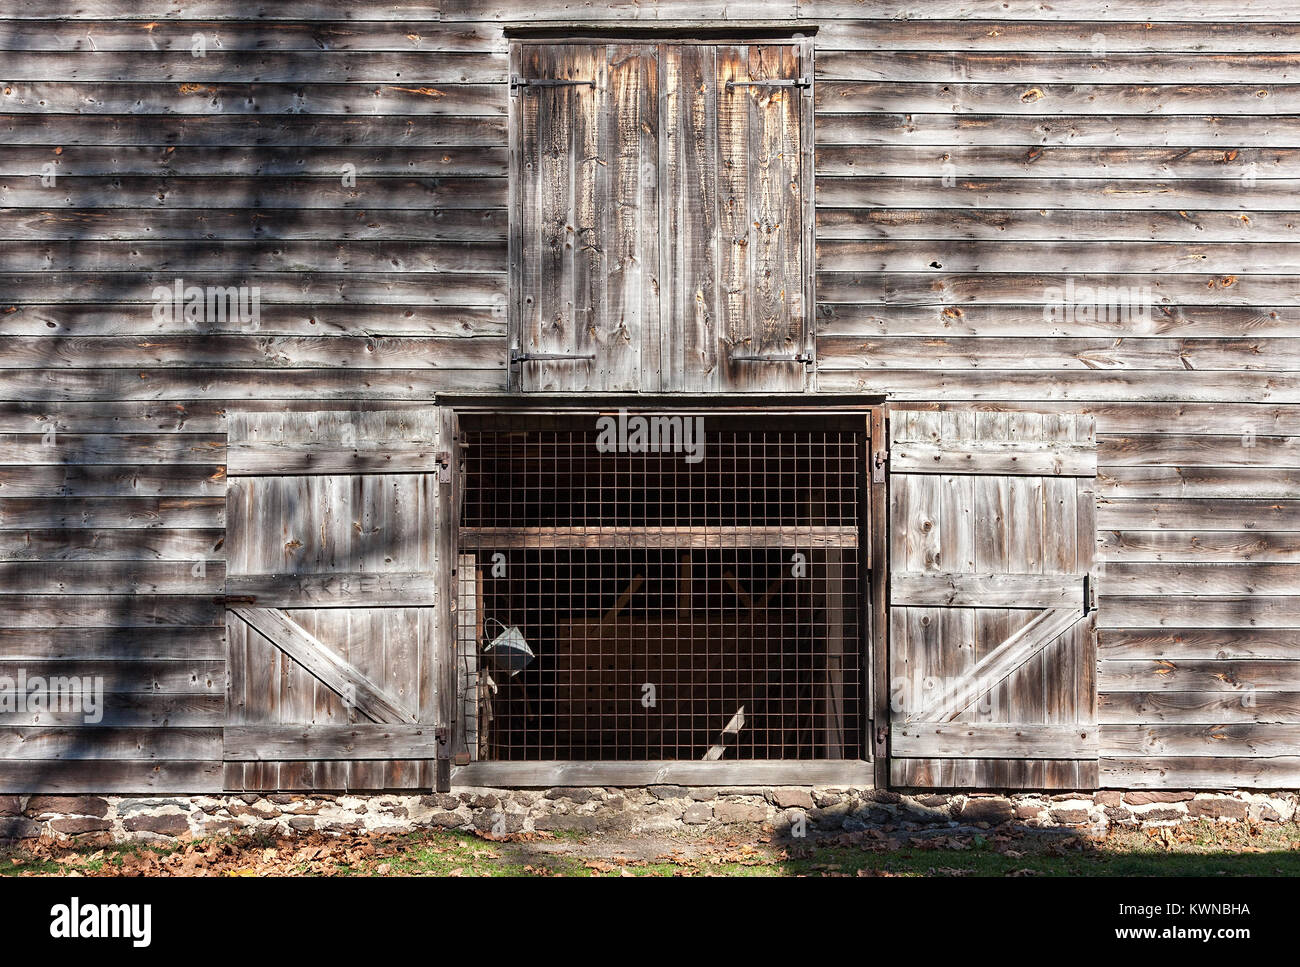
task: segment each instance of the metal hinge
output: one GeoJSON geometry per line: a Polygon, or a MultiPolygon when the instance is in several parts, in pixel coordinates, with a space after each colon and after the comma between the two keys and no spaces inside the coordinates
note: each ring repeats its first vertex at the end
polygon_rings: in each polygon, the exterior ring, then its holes
{"type": "Polygon", "coordinates": [[[1085,616],[1097,610],[1096,591],[1095,584],[1090,573],[1083,574],[1083,613],[1085,616]]]}
{"type": "Polygon", "coordinates": [[[581,354],[546,353],[523,353],[511,348],[510,355],[511,364],[533,361],[560,360],[593,360],[597,357],[595,353],[581,354]]]}
{"type": "Polygon", "coordinates": [[[803,353],[799,354],[733,354],[728,357],[731,361],[778,362],[798,362],[807,365],[811,365],[813,361],[812,353],[803,353]]]}
{"type": "Polygon", "coordinates": [[[247,595],[242,596],[238,595],[222,595],[214,598],[214,603],[227,607],[237,606],[241,605],[254,606],[257,600],[255,596],[247,595]]]}
{"type": "Polygon", "coordinates": [[[595,80],[549,79],[527,78],[512,76],[510,82],[511,91],[521,88],[548,88],[581,86],[596,87],[595,80]]]}
{"type": "Polygon", "coordinates": [[[437,754],[437,758],[441,759],[445,759],[450,757],[449,743],[450,733],[449,729],[445,726],[435,727],[434,734],[438,745],[437,754]]]}
{"type": "Polygon", "coordinates": [[[873,467],[872,476],[873,482],[878,483],[883,482],[885,477],[885,472],[889,454],[888,450],[880,450],[875,452],[873,459],[873,467]]]}
{"type": "Polygon", "coordinates": [[[451,479],[451,457],[449,452],[445,451],[440,451],[435,454],[435,461],[438,466],[438,481],[441,483],[449,483],[451,479]]]}
{"type": "Polygon", "coordinates": [[[745,82],[735,81],[728,81],[725,86],[728,89],[744,87],[773,88],[791,87],[796,88],[809,88],[813,85],[811,79],[806,76],[794,79],[765,80],[745,82]]]}

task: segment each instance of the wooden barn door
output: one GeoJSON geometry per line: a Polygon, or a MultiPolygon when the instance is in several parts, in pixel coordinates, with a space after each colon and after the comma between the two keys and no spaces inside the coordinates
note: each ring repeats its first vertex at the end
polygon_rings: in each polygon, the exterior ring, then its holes
{"type": "Polygon", "coordinates": [[[1094,583],[1096,451],[1092,418],[1072,414],[894,411],[890,431],[890,620],[891,784],[916,787],[1084,789],[1097,785],[1094,583]]]}
{"type": "Polygon", "coordinates": [[[643,387],[642,369],[657,375],[657,340],[659,311],[657,249],[657,64],[654,45],[516,44],[511,55],[512,206],[510,284],[514,301],[511,369],[522,391],[637,391],[643,387]]]}
{"type": "Polygon", "coordinates": [[[453,413],[428,406],[422,409],[230,414],[227,507],[228,709],[224,739],[225,787],[230,790],[449,788],[453,697],[456,433],[453,413]]]}

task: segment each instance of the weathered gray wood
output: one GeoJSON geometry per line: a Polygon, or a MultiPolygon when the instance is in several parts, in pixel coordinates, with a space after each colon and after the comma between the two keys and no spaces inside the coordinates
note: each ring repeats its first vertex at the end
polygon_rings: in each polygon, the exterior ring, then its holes
{"type": "Polygon", "coordinates": [[[1261,787],[1267,789],[1289,788],[1300,784],[1300,756],[1279,756],[1263,758],[1241,757],[1210,758],[1204,757],[1147,759],[1112,757],[1100,758],[1101,783],[1106,787],[1134,789],[1153,788],[1187,789],[1192,788],[1216,789],[1261,787]]]}
{"type": "Polygon", "coordinates": [[[770,527],[729,528],[725,534],[706,527],[683,527],[665,526],[650,528],[615,527],[570,529],[562,528],[500,528],[464,527],[459,530],[461,546],[480,548],[524,548],[535,547],[558,548],[673,547],[690,548],[733,547],[858,547],[859,536],[855,527],[819,526],[792,528],[770,527]]]}
{"type": "Polygon", "coordinates": [[[545,787],[579,785],[635,785],[680,784],[716,786],[764,785],[794,783],[871,786],[873,773],[871,763],[853,761],[810,760],[798,762],[762,761],[698,761],[596,762],[559,761],[539,762],[476,762],[454,768],[451,776],[457,785],[476,786],[545,787]]]}
{"type": "Polygon", "coordinates": [[[1021,725],[1001,723],[964,724],[960,723],[904,723],[891,726],[891,749],[895,755],[907,757],[962,757],[1072,759],[1094,759],[1098,756],[1099,743],[1097,727],[1062,725],[1021,725]]]}
{"type": "Polygon", "coordinates": [[[895,571],[891,578],[891,604],[899,606],[925,607],[1047,608],[1054,609],[1076,608],[1082,614],[1084,575],[1047,573],[996,573],[982,574],[935,571],[895,571]]]}
{"type": "Polygon", "coordinates": [[[300,607],[329,608],[403,606],[414,607],[434,605],[437,579],[426,572],[362,572],[350,573],[315,573],[231,575],[225,578],[225,593],[229,598],[246,599],[260,608],[289,608],[300,607]]]}
{"type": "Polygon", "coordinates": [[[271,608],[235,607],[231,611],[270,641],[334,692],[349,696],[349,702],[375,722],[391,724],[416,721],[415,714],[398,704],[377,685],[295,622],[284,612],[271,608]]]}
{"type": "Polygon", "coordinates": [[[1102,756],[1167,758],[1251,756],[1256,757],[1271,757],[1293,755],[1300,742],[1300,727],[1256,724],[1102,726],[1100,731],[1102,756]]]}
{"type": "Polygon", "coordinates": [[[433,757],[436,749],[434,727],[415,725],[361,725],[307,725],[227,726],[224,730],[223,758],[229,761],[307,760],[360,760],[427,759],[433,757]]]}
{"type": "Polygon", "coordinates": [[[1121,724],[1136,725],[1156,723],[1198,724],[1247,723],[1254,722],[1300,724],[1300,692],[1252,691],[1241,693],[1206,691],[1165,692],[1147,691],[1143,692],[1105,692],[1101,694],[1099,704],[1100,721],[1105,725],[1121,724]]]}
{"type": "Polygon", "coordinates": [[[153,760],[210,762],[220,756],[223,730],[217,728],[95,728],[93,738],[86,728],[39,727],[35,728],[0,728],[0,755],[6,762],[40,760],[82,761],[107,760],[153,760]]]}
{"type": "Polygon", "coordinates": [[[1175,660],[1162,658],[1153,660],[1103,660],[1099,666],[1099,687],[1104,692],[1140,691],[1173,692],[1226,692],[1249,693],[1256,691],[1300,691],[1300,661],[1259,659],[1223,660],[1180,659],[1175,660]]]}
{"type": "Polygon", "coordinates": [[[982,474],[993,475],[1015,473],[1083,477],[1091,477],[1096,475],[1097,460],[1096,447],[1055,441],[944,441],[938,444],[896,438],[891,448],[891,464],[895,473],[982,474]]]}
{"type": "Polygon", "coordinates": [[[23,760],[7,763],[0,773],[0,791],[7,794],[30,793],[65,794],[87,793],[98,794],[193,794],[219,793],[223,789],[220,761],[121,760],[23,760]]]}
{"type": "Polygon", "coordinates": [[[1280,629],[1180,629],[1171,631],[1127,629],[1109,629],[1100,634],[1099,655],[1102,659],[1167,659],[1173,661],[1188,659],[1289,659],[1295,657],[1295,633],[1280,629]]]}

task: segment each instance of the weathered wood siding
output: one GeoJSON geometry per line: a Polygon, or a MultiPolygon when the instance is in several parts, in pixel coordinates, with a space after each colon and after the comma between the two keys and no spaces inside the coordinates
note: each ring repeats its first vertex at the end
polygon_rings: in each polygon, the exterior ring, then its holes
{"type": "Polygon", "coordinates": [[[903,24],[900,6],[875,0],[622,3],[480,0],[343,6],[310,0],[246,7],[215,0],[0,1],[0,441],[0,673],[103,675],[106,718],[95,728],[47,714],[0,713],[0,789],[199,790],[219,789],[226,653],[222,618],[226,404],[256,401],[271,407],[429,399],[436,392],[501,389],[506,385],[507,21],[807,20],[816,23],[817,388],[957,407],[1083,410],[1096,416],[1099,448],[1101,783],[1112,786],[1300,785],[1300,754],[1286,741],[1300,722],[1300,272],[1295,190],[1300,181],[1300,11],[1284,0],[1139,0],[924,4],[903,24]],[[159,322],[151,293],[180,279],[187,285],[259,287],[260,324],[159,322]],[[1145,324],[1043,318],[1045,292],[1073,284],[1149,287],[1159,307],[1145,324]]]}

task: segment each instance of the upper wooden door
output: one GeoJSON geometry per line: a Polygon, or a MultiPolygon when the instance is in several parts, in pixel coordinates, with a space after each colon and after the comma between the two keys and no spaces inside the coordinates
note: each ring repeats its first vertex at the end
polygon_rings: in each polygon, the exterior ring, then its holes
{"type": "Polygon", "coordinates": [[[664,311],[661,326],[662,390],[677,392],[799,391],[809,387],[813,349],[811,326],[812,202],[811,179],[811,48],[796,43],[740,46],[674,45],[663,48],[664,115],[662,119],[662,264],[664,311]]]}
{"type": "Polygon", "coordinates": [[[1094,584],[1096,451],[1092,417],[1067,414],[894,411],[890,427],[890,607],[889,658],[891,783],[900,786],[984,788],[1091,788],[1097,784],[1096,633],[1092,597],[1094,584]]]}
{"type": "Polygon", "coordinates": [[[812,67],[810,44],[518,44],[512,49],[511,384],[524,391],[787,392],[810,388],[812,376],[812,67]]]}
{"type": "Polygon", "coordinates": [[[228,665],[227,722],[224,732],[225,786],[230,790],[449,788],[451,760],[450,731],[454,721],[455,425],[451,411],[430,407],[404,410],[230,414],[226,544],[228,665]]]}

